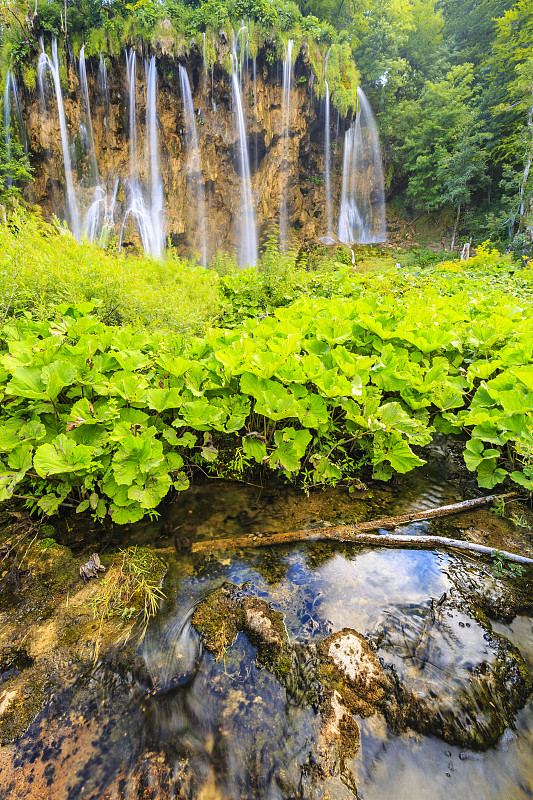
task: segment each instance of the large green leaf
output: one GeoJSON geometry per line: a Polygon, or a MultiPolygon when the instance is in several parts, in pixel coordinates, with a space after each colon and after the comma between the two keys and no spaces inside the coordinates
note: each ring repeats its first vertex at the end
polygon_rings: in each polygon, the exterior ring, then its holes
{"type": "Polygon", "coordinates": [[[70,474],[79,474],[92,467],[92,448],[82,445],[78,445],[66,436],[62,434],[51,443],[44,444],[38,447],[34,456],[34,467],[38,475],[43,478],[53,475],[65,473],[70,474]]]}

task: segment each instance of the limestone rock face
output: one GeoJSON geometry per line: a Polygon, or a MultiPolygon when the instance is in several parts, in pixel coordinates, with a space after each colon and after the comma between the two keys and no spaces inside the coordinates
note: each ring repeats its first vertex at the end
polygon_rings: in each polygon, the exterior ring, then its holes
{"type": "MultiPolygon", "coordinates": [[[[260,241],[272,221],[279,218],[281,175],[286,177],[289,226],[302,241],[325,233],[323,170],[324,161],[323,122],[320,117],[320,105],[310,90],[311,66],[303,50],[294,64],[290,103],[288,147],[281,136],[282,114],[281,71],[258,52],[255,84],[251,69],[243,71],[241,87],[246,125],[252,189],[260,241]]],[[[210,256],[218,249],[233,249],[238,245],[241,192],[239,165],[240,148],[229,74],[218,64],[211,70],[204,67],[200,51],[192,50],[182,58],[191,84],[205,194],[210,256]]],[[[179,61],[168,55],[163,30],[157,51],[158,89],[157,112],[167,237],[180,252],[199,251],[199,220],[196,192],[188,180],[184,113],[178,71],[179,61]]],[[[115,235],[119,233],[127,209],[130,160],[129,106],[125,55],[112,60],[108,68],[108,91],[104,93],[98,79],[98,61],[87,60],[87,75],[93,133],[99,178],[111,199],[118,178],[115,212],[115,235]]],[[[54,93],[46,89],[46,113],[37,89],[31,93],[23,87],[22,103],[35,179],[31,188],[32,198],[43,207],[46,216],[65,217],[65,179],[57,105],[54,93]]],[[[94,198],[94,181],[84,133],[85,119],[77,70],[68,64],[68,91],[62,91],[73,165],[73,177],[82,219],[94,198]]],[[[146,119],[146,76],[141,52],[138,52],[136,77],[137,151],[135,168],[142,186],[149,186],[146,119]]],[[[342,152],[336,145],[331,155],[333,206],[338,207],[342,170],[342,152]]],[[[332,114],[332,144],[341,141],[346,122],[332,114]]],[[[135,242],[138,234],[128,222],[123,232],[124,243],[135,242]]]]}

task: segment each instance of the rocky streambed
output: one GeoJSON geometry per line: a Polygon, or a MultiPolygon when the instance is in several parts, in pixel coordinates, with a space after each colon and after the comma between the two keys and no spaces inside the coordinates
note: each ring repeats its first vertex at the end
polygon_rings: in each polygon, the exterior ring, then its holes
{"type": "MultiPolygon", "coordinates": [[[[78,570],[102,538],[102,531],[68,531],[64,523],[35,530],[19,512],[5,513],[1,530],[0,659],[0,796],[4,798],[197,798],[362,798],[463,797],[467,800],[520,800],[533,794],[533,608],[530,574],[497,559],[487,561],[454,552],[371,549],[332,542],[191,554],[192,541],[376,518],[462,499],[468,488],[429,470],[395,488],[361,487],[350,494],[343,487],[305,497],[293,490],[239,486],[221,482],[195,487],[165,508],[160,521],[109,532],[98,550],[106,572],[84,584],[78,570]],[[153,580],[165,595],[142,637],[139,596],[110,610],[101,600],[120,569],[125,547],[152,556],[153,580]]],[[[515,506],[498,516],[486,508],[455,517],[403,527],[414,536],[430,531],[532,556],[533,540],[528,508],[515,506]]]]}

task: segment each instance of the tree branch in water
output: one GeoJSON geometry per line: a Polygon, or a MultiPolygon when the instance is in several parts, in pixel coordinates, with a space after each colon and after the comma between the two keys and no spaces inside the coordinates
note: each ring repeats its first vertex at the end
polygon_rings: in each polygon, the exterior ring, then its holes
{"type": "Polygon", "coordinates": [[[300,530],[270,534],[255,534],[229,539],[219,539],[196,542],[192,545],[192,552],[204,552],[251,547],[261,547],[288,543],[296,541],[315,541],[330,540],[383,547],[425,549],[448,548],[490,556],[499,555],[504,558],[522,564],[533,564],[533,559],[467,541],[440,536],[418,536],[399,534],[373,534],[368,531],[393,529],[402,524],[461,513],[499,500],[515,497],[515,492],[500,495],[491,495],[423,511],[350,525],[300,530]]]}

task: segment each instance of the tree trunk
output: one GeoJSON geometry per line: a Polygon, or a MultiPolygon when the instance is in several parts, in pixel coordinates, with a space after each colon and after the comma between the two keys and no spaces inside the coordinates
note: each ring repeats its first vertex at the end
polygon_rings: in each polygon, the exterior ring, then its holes
{"type": "Polygon", "coordinates": [[[524,171],[520,185],[519,190],[520,207],[519,212],[519,227],[518,232],[521,233],[524,231],[526,223],[526,213],[527,209],[526,188],[533,157],[533,81],[532,79],[531,92],[532,97],[527,126],[530,132],[530,141],[528,151],[526,157],[524,171]]]}
{"type": "Polygon", "coordinates": [[[455,244],[455,240],[457,229],[459,222],[460,219],[461,205],[459,205],[457,211],[457,215],[454,224],[452,234],[451,244],[450,248],[450,252],[453,252],[455,244]]]}

